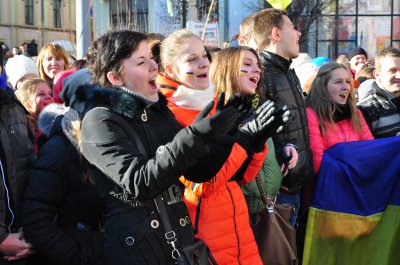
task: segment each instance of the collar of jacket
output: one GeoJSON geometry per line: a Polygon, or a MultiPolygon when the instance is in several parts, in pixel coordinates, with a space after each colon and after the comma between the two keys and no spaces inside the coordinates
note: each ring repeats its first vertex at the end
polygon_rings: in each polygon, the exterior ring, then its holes
{"type": "Polygon", "coordinates": [[[390,94],[391,93],[381,88],[377,82],[376,80],[372,85],[372,89],[373,88],[370,92],[370,93],[374,93],[378,96],[387,100],[389,100],[396,97],[390,94]]]}
{"type": "Polygon", "coordinates": [[[159,74],[157,77],[156,82],[157,86],[158,86],[160,91],[166,98],[171,97],[180,85],[178,82],[176,82],[168,77],[159,74]]]}
{"type": "Polygon", "coordinates": [[[266,51],[262,51],[260,54],[260,57],[262,64],[269,62],[271,63],[278,68],[283,71],[288,71],[292,62],[292,60],[288,60],[274,53],[266,51]]]}
{"type": "MultiPolygon", "coordinates": [[[[123,116],[130,118],[134,118],[136,115],[137,109],[145,108],[146,104],[143,99],[133,94],[128,93],[123,90],[116,87],[111,87],[105,88],[93,85],[79,87],[76,91],[76,97],[77,103],[82,103],[85,105],[85,109],[83,113],[94,107],[106,107],[110,109],[123,116]]],[[[160,93],[158,93],[159,99],[156,103],[150,106],[158,109],[163,105],[167,106],[166,105],[166,100],[164,96],[160,93]]]]}
{"type": "Polygon", "coordinates": [[[376,93],[378,95],[388,100],[392,100],[392,99],[396,98],[396,96],[387,90],[383,88],[383,85],[377,80],[375,80],[374,84],[373,82],[373,87],[375,87],[376,93]]]}

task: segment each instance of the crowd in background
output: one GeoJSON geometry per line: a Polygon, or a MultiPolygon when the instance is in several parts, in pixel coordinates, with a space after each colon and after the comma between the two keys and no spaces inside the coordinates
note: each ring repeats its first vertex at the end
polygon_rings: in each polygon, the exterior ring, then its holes
{"type": "Polygon", "coordinates": [[[0,81],[0,172],[2,177],[0,192],[0,264],[173,264],[174,251],[198,238],[204,241],[218,264],[264,264],[252,228],[252,216],[266,209],[254,179],[259,178],[266,193],[276,205],[290,205],[292,209],[288,222],[297,232],[298,263],[301,263],[310,202],[325,151],[338,143],[385,138],[400,135],[400,50],[389,46],[375,54],[370,54],[361,47],[355,47],[336,59],[323,57],[313,58],[299,51],[299,33],[284,10],[266,9],[249,16],[242,21],[237,38],[239,46],[230,47],[228,42],[223,49],[206,47],[200,38],[184,28],[166,36],[124,30],[107,33],[92,43],[85,59],[75,60],[59,44],[47,43],[38,53],[35,41],[14,48],[4,59],[0,81]],[[166,208],[174,234],[174,238],[165,238],[167,229],[161,217],[160,207],[166,208]]]}

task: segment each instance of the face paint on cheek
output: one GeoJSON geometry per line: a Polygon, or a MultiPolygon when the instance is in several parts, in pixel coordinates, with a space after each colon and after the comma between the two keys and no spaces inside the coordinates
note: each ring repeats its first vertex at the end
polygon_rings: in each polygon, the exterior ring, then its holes
{"type": "Polygon", "coordinates": [[[193,77],[194,76],[194,72],[186,72],[186,76],[193,77]]]}
{"type": "Polygon", "coordinates": [[[244,76],[247,76],[248,72],[247,70],[241,69],[240,74],[244,76]]]}

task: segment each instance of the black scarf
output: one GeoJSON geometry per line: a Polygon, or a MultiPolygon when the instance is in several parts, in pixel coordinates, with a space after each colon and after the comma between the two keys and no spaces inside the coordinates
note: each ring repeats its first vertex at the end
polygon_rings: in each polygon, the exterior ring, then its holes
{"type": "Polygon", "coordinates": [[[351,118],[351,110],[349,102],[344,104],[336,104],[336,108],[334,113],[333,114],[333,120],[335,123],[351,118]]]}

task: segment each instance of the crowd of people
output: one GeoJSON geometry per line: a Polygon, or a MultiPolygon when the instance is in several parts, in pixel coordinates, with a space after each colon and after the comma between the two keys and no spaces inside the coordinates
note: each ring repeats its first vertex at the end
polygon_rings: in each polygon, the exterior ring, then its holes
{"type": "Polygon", "coordinates": [[[1,70],[3,80],[0,84],[0,165],[2,181],[0,191],[0,264],[173,264],[181,248],[201,239],[208,247],[217,264],[263,264],[249,218],[265,209],[255,178],[260,179],[265,192],[276,205],[291,205],[292,211],[287,221],[297,232],[298,263],[301,263],[309,206],[325,151],[339,143],[390,137],[400,135],[400,50],[389,46],[373,56],[360,47],[355,47],[335,62],[325,57],[312,58],[300,53],[299,42],[301,35],[284,11],[270,8],[250,15],[242,21],[238,35],[238,46],[210,50],[200,38],[184,28],[166,36],[123,30],[108,32],[92,43],[85,59],[71,62],[68,54],[59,44],[49,43],[38,52],[34,42],[13,48],[14,56],[9,58],[1,70]],[[164,209],[169,220],[166,225],[164,209]],[[375,64],[367,60],[375,57],[375,64]],[[37,56],[36,62],[29,56],[37,56]]]}

